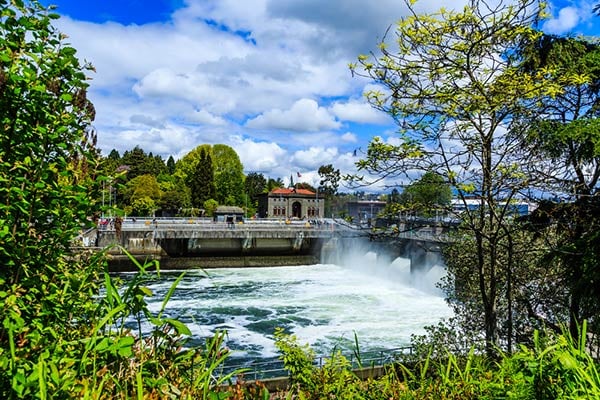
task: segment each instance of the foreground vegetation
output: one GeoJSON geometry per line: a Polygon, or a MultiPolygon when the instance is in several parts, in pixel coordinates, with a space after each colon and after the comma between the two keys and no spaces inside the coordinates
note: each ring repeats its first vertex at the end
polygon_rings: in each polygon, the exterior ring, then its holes
{"type": "Polygon", "coordinates": [[[276,395],[275,398],[285,398],[322,399],[326,398],[347,399],[550,399],[592,399],[600,397],[600,371],[597,363],[587,354],[585,340],[586,328],[584,324],[579,340],[574,340],[569,334],[542,336],[536,333],[532,339],[530,347],[522,346],[513,354],[499,353],[498,360],[492,360],[473,351],[458,355],[439,348],[440,357],[432,357],[433,348],[423,347],[413,360],[391,365],[381,378],[361,380],[349,370],[349,361],[339,354],[334,354],[321,370],[311,364],[311,352],[308,347],[299,345],[294,337],[279,334],[277,344],[283,354],[283,359],[290,374],[290,391],[276,395]]]}

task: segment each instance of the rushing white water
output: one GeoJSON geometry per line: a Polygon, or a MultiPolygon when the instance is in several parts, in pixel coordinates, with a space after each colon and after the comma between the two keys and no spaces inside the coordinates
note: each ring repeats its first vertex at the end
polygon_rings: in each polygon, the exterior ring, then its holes
{"type": "MultiPolygon", "coordinates": [[[[213,335],[216,330],[227,330],[227,345],[233,352],[232,357],[265,358],[277,356],[272,334],[277,326],[297,336],[301,344],[309,343],[318,354],[327,354],[335,345],[339,348],[353,348],[356,333],[361,350],[386,349],[409,345],[411,334],[422,334],[424,326],[437,323],[441,318],[450,316],[451,312],[434,284],[444,273],[443,267],[435,266],[423,277],[410,276],[408,259],[397,259],[390,263],[378,263],[375,253],[367,253],[362,258],[347,262],[345,266],[322,264],[308,266],[196,270],[188,271],[168,304],[166,314],[184,321],[192,331],[194,341],[213,335]]],[[[157,312],[164,296],[179,273],[163,272],[160,278],[148,286],[156,295],[150,298],[150,310],[157,312]]]]}

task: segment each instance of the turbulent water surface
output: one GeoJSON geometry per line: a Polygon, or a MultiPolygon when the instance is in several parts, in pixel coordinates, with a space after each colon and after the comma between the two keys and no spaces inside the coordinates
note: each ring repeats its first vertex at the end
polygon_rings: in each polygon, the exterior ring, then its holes
{"type": "MultiPolygon", "coordinates": [[[[196,270],[187,271],[168,304],[166,314],[184,321],[193,333],[195,341],[211,336],[218,330],[227,330],[226,344],[232,351],[232,357],[243,359],[267,359],[277,355],[273,340],[273,333],[276,327],[281,327],[296,335],[302,344],[309,343],[318,354],[326,354],[333,348],[353,348],[356,333],[361,350],[386,349],[409,345],[410,335],[423,332],[423,327],[450,315],[450,311],[434,284],[443,275],[443,268],[435,266],[424,276],[410,276],[408,260],[398,259],[390,264],[379,265],[374,255],[370,253],[345,265],[321,264],[308,266],[196,270]]],[[[157,312],[167,291],[180,272],[163,272],[160,278],[148,286],[155,293],[150,299],[150,309],[157,312]]]]}

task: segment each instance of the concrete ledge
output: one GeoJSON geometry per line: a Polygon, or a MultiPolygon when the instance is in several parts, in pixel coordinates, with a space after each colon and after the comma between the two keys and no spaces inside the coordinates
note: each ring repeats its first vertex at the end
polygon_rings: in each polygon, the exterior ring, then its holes
{"type": "MultiPolygon", "coordinates": [[[[136,255],[132,256],[140,263],[149,262],[156,260],[160,263],[160,270],[167,270],[198,269],[223,268],[241,268],[260,267],[283,266],[315,265],[320,262],[319,258],[313,255],[293,255],[271,256],[253,256],[231,257],[172,257],[156,255],[136,255]]],[[[111,255],[108,263],[110,272],[134,272],[138,269],[128,256],[124,255],[111,255]]]]}
{"type": "MultiPolygon", "coordinates": [[[[262,379],[255,381],[245,381],[244,386],[256,386],[257,381],[271,393],[285,391],[289,389],[289,377],[285,376],[286,377],[281,377],[262,379]]],[[[362,368],[353,370],[353,372],[360,380],[376,379],[386,374],[388,368],[393,368],[392,364],[387,366],[375,366],[362,368]]]]}

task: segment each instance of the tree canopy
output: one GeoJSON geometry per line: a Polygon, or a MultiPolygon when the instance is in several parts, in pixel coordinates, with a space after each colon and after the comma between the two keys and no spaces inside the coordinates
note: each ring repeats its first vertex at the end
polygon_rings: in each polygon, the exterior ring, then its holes
{"type": "Polygon", "coordinates": [[[421,178],[405,187],[400,196],[399,202],[409,209],[421,212],[429,213],[435,210],[446,209],[450,204],[452,197],[452,192],[450,187],[441,175],[433,172],[425,172],[421,178]]]}
{"type": "Polygon", "coordinates": [[[504,252],[503,241],[513,233],[511,221],[515,217],[510,203],[531,184],[532,177],[524,175],[525,166],[536,162],[528,148],[524,148],[520,139],[525,133],[525,128],[517,124],[516,116],[526,113],[531,99],[562,92],[561,83],[551,79],[541,69],[532,74],[523,74],[520,69],[523,59],[519,52],[523,45],[538,40],[541,34],[533,28],[542,11],[535,0],[519,0],[509,6],[494,7],[483,1],[472,0],[461,12],[442,9],[436,13],[424,15],[416,13],[413,1],[405,1],[410,13],[396,24],[393,44],[386,36],[379,46],[380,55],[360,55],[357,64],[351,65],[352,72],[371,77],[379,88],[366,94],[368,100],[374,107],[391,115],[400,127],[400,145],[394,145],[376,137],[369,145],[365,159],[357,163],[358,169],[377,175],[382,179],[409,177],[416,171],[432,171],[443,177],[464,204],[463,228],[474,237],[472,271],[478,282],[477,289],[483,312],[482,327],[489,352],[500,345],[498,305],[502,286],[498,276],[505,273],[505,266],[499,255],[504,252]],[[468,203],[474,199],[478,203],[475,208],[468,203]]]}
{"type": "Polygon", "coordinates": [[[232,147],[222,144],[216,144],[212,146],[212,152],[214,167],[214,176],[216,191],[216,199],[219,204],[224,205],[230,205],[243,204],[244,200],[244,185],[243,187],[244,178],[243,167],[238,155],[232,147]]]}

